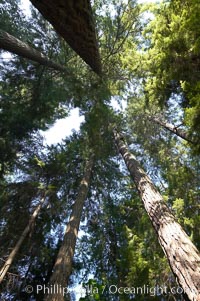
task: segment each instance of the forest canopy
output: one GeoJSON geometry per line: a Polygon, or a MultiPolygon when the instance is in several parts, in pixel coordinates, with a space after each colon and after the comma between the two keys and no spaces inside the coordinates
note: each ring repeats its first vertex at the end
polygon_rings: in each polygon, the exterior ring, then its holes
{"type": "MultiPolygon", "coordinates": [[[[171,300],[200,300],[200,226],[199,166],[200,142],[200,4],[198,0],[176,0],[144,2],[134,0],[54,1],[41,1],[31,0],[29,15],[25,14],[22,3],[18,0],[2,0],[0,4],[0,299],[5,300],[39,300],[51,301],[78,300],[82,301],[171,300]],[[51,128],[57,120],[68,117],[75,107],[84,118],[79,131],[74,131],[57,144],[47,145],[41,133],[51,128]],[[63,289],[52,292],[47,289],[56,285],[63,289]]],[[[64,135],[67,129],[61,128],[64,135]]]]}

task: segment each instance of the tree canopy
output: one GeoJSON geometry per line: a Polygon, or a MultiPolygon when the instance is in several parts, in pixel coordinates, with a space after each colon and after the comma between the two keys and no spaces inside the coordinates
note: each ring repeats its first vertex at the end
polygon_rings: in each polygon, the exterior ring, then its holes
{"type": "MultiPolygon", "coordinates": [[[[196,0],[172,0],[140,4],[135,0],[108,0],[80,1],[80,5],[70,0],[68,13],[64,4],[51,1],[48,7],[35,0],[30,8],[30,17],[24,14],[20,0],[1,1],[0,7],[0,269],[2,269],[11,252],[23,235],[24,228],[28,230],[1,284],[0,297],[4,300],[43,300],[47,298],[45,289],[52,281],[65,235],[65,227],[73,216],[73,209],[80,210],[76,238],[76,246],[73,252],[68,290],[62,300],[116,300],[192,300],[189,293],[183,291],[182,283],[170,268],[170,260],[160,247],[163,243],[152,227],[156,228],[154,221],[149,219],[150,214],[141,201],[142,192],[134,184],[120,154],[113,131],[120,131],[129,148],[152,181],[162,199],[162,204],[182,227],[194,246],[200,249],[200,206],[199,189],[200,171],[199,167],[200,139],[200,31],[199,27],[200,3],[196,0]],[[84,118],[79,131],[67,136],[58,144],[47,145],[41,132],[51,128],[58,119],[67,117],[75,107],[84,118]],[[11,37],[14,49],[17,43],[28,50],[28,55],[5,48],[5,37],[11,37]],[[88,185],[81,201],[82,210],[77,202],[83,184],[88,185]],[[85,183],[87,161],[93,157],[91,170],[85,183]],[[62,35],[60,31],[62,20],[66,21],[66,35],[62,35]],[[84,38],[84,31],[80,24],[89,30],[84,44],[79,44],[84,38]],[[40,207],[36,218],[31,219],[36,209],[40,207]],[[34,53],[44,60],[32,59],[34,53]],[[76,31],[77,40],[69,41],[76,31]],[[82,45],[81,52],[73,44],[82,45]],[[86,54],[85,62],[80,58],[86,54]],[[59,15],[60,19],[52,18],[59,15]]],[[[181,238],[176,247],[181,252],[181,238]]],[[[193,257],[191,247],[187,255],[193,257]]]]}

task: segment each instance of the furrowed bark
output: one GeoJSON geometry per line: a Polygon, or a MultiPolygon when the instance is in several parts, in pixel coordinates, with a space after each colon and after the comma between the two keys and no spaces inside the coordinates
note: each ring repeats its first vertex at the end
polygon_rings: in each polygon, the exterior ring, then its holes
{"type": "Polygon", "coordinates": [[[66,72],[64,73],[69,74],[69,72],[67,68],[61,65],[56,63],[49,59],[47,57],[37,50],[6,32],[2,30],[0,30],[0,48],[6,51],[8,51],[18,55],[36,62],[40,64],[54,69],[61,72],[66,72]]]}
{"type": "Polygon", "coordinates": [[[71,275],[73,258],[74,255],[76,242],[83,209],[84,203],[86,199],[89,187],[90,180],[94,161],[93,155],[92,154],[89,160],[86,165],[84,175],[79,187],[78,194],[73,206],[71,216],[66,228],[64,238],[61,246],[59,250],[57,258],[54,266],[52,275],[49,283],[48,288],[52,288],[52,290],[50,289],[48,294],[46,294],[45,301],[65,301],[65,293],[67,288],[70,275],[71,275]]]}
{"type": "Polygon", "coordinates": [[[30,233],[32,226],[36,219],[45,201],[45,196],[40,202],[39,204],[34,211],[31,217],[30,218],[28,225],[25,228],[23,232],[15,246],[10,254],[7,259],[5,263],[0,271],[0,283],[2,282],[14,260],[20,248],[28,234],[30,233]]]}
{"type": "Polygon", "coordinates": [[[95,26],[90,0],[80,0],[76,1],[72,0],[56,0],[58,1],[50,0],[31,0],[32,4],[38,9],[45,19],[49,21],[57,32],[70,46],[97,74],[101,75],[101,62],[95,30],[95,26]]]}
{"type": "Polygon", "coordinates": [[[135,183],[150,219],[158,236],[159,242],[169,262],[171,269],[178,281],[184,292],[184,296],[192,301],[200,301],[200,254],[185,232],[175,218],[167,206],[159,192],[156,189],[149,177],[148,177],[140,166],[135,157],[130,153],[126,144],[122,136],[115,130],[114,132],[115,141],[118,149],[123,158],[132,178],[135,183]]]}

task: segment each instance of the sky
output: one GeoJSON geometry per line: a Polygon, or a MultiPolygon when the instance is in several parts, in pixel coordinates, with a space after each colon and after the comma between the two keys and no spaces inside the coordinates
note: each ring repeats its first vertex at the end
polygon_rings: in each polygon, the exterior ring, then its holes
{"type": "MultiPolygon", "coordinates": [[[[40,131],[40,133],[44,136],[45,140],[45,144],[49,145],[58,143],[62,141],[66,136],[70,136],[73,130],[79,131],[78,130],[80,129],[80,125],[84,120],[84,116],[79,116],[79,110],[80,109],[76,108],[71,110],[70,115],[69,117],[62,119],[57,120],[51,128],[45,131],[40,131]]],[[[29,7],[30,5],[30,1],[28,0],[21,0],[21,5],[23,12],[24,10],[25,15],[29,16],[30,15],[30,11],[29,7]]],[[[112,106],[116,109],[120,110],[121,109],[118,103],[113,98],[111,101],[112,106]]],[[[125,104],[122,104],[123,108],[125,107],[125,104]]]]}
{"type": "MultiPolygon", "coordinates": [[[[85,121],[83,116],[79,116],[79,111],[77,107],[76,109],[72,109],[71,112],[70,116],[64,119],[59,119],[61,120],[56,121],[52,127],[46,131],[41,131],[41,133],[44,137],[45,139],[45,143],[49,145],[58,143],[67,136],[69,136],[72,132],[74,130],[78,131],[80,127],[81,122],[85,121]]],[[[30,15],[30,1],[28,0],[21,0],[21,7],[27,17],[30,15]]],[[[114,108],[120,110],[120,108],[116,101],[112,98],[111,104],[114,108]]],[[[156,2],[155,1],[155,0],[138,0],[138,3],[156,2]]],[[[124,108],[124,103],[123,106],[124,108]]]]}
{"type": "MultiPolygon", "coordinates": [[[[80,124],[85,121],[84,120],[84,116],[79,116],[79,110],[80,109],[76,108],[71,110],[70,115],[69,117],[62,119],[57,120],[51,128],[46,131],[40,131],[40,133],[44,136],[45,140],[45,143],[49,145],[58,143],[62,141],[65,137],[70,135],[71,134],[73,130],[78,131],[80,128],[80,124]]],[[[30,16],[30,1],[28,0],[21,0],[21,7],[27,17],[30,16]]],[[[124,110],[126,106],[125,100],[122,104],[122,108],[113,97],[112,99],[111,99],[111,104],[115,109],[120,110],[124,110]]],[[[78,301],[81,296],[81,285],[77,285],[75,288],[76,292],[76,301],[77,299],[78,301]]],[[[156,2],[155,1],[155,0],[138,0],[138,3],[156,2]]],[[[8,56],[9,58],[9,53],[8,56]]]]}
{"type": "MultiPolygon", "coordinates": [[[[45,143],[49,145],[58,143],[67,136],[70,136],[73,130],[78,131],[80,128],[80,124],[85,121],[84,120],[84,116],[79,116],[79,110],[80,109],[76,108],[71,110],[70,115],[69,117],[57,120],[51,128],[45,131],[40,131],[40,133],[44,136],[45,140],[45,143]]],[[[122,107],[120,106],[114,98],[112,98],[111,101],[111,105],[117,110],[124,110],[126,106],[126,102],[122,100],[122,107]]]]}
{"type": "Polygon", "coordinates": [[[67,136],[69,136],[72,132],[73,130],[78,131],[80,128],[80,124],[84,121],[84,117],[83,116],[79,116],[79,109],[77,108],[71,110],[71,113],[69,117],[57,120],[51,128],[46,131],[40,131],[40,133],[44,136],[45,140],[45,143],[49,145],[58,143],[67,136]]]}

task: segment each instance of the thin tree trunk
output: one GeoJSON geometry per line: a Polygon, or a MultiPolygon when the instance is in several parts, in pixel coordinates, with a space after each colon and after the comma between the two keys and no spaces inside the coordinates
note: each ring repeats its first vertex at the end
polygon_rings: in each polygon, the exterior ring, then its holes
{"type": "Polygon", "coordinates": [[[36,208],[31,216],[28,224],[25,228],[23,232],[15,246],[9,256],[4,265],[0,271],[0,283],[2,282],[12,263],[19,250],[25,239],[30,232],[35,221],[41,209],[43,204],[45,201],[45,197],[44,197],[36,208]]]}
{"type": "Polygon", "coordinates": [[[34,61],[39,63],[40,64],[54,69],[69,74],[69,72],[66,67],[56,63],[49,59],[47,57],[37,50],[31,47],[27,44],[18,39],[6,32],[2,30],[0,30],[0,48],[4,50],[8,51],[23,57],[34,61]]]}
{"type": "Polygon", "coordinates": [[[192,140],[186,132],[182,130],[170,123],[166,122],[163,121],[156,117],[150,116],[152,117],[148,117],[149,120],[154,122],[160,125],[169,131],[175,134],[185,140],[193,144],[196,144],[195,141],[192,140]]]}
{"type": "Polygon", "coordinates": [[[171,268],[173,272],[184,292],[185,297],[192,301],[200,301],[200,254],[180,225],[177,223],[175,218],[163,200],[161,195],[156,189],[150,179],[145,173],[133,155],[129,151],[127,146],[122,136],[115,130],[114,131],[115,142],[135,183],[150,219],[157,234],[161,246],[169,262],[171,268]]]}
{"type": "Polygon", "coordinates": [[[78,193],[72,209],[72,211],[69,222],[66,228],[64,238],[61,247],[60,247],[53,271],[48,287],[50,289],[46,296],[45,301],[64,301],[64,298],[66,295],[69,278],[71,274],[72,268],[72,264],[78,232],[82,214],[84,203],[87,196],[91,175],[94,162],[94,158],[92,154],[90,158],[87,162],[84,175],[82,180],[80,184],[78,193]]]}

